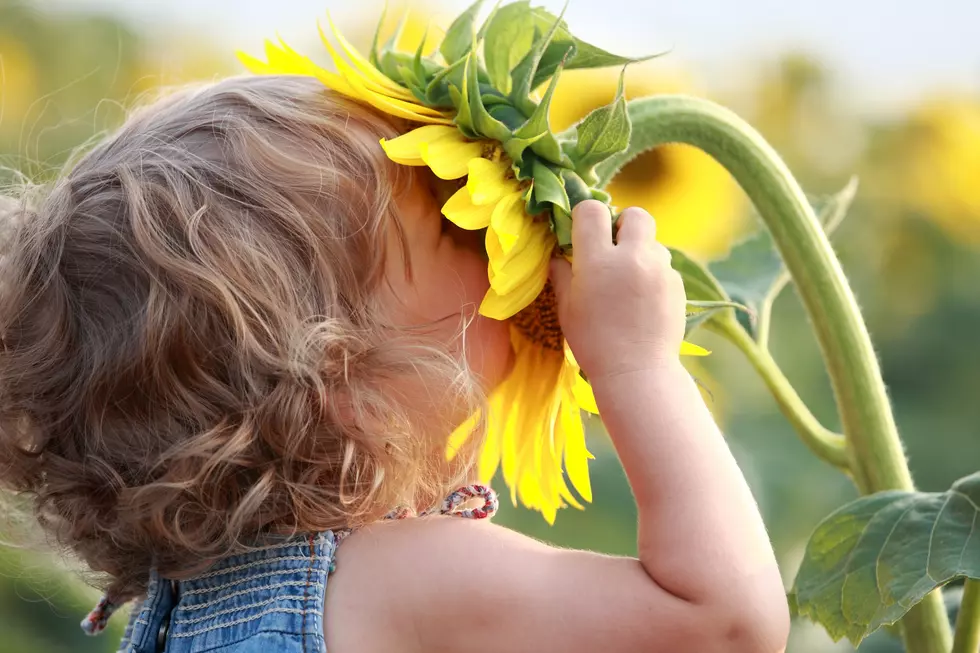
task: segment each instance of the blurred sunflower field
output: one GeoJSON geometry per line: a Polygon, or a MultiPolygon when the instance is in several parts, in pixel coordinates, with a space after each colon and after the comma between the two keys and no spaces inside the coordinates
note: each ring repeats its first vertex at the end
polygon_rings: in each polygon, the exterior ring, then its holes
{"type": "MultiPolygon", "coordinates": [[[[857,198],[832,241],[857,295],[875,343],[915,480],[920,490],[939,491],[980,468],[980,350],[974,339],[980,324],[980,126],[980,96],[968,90],[923,87],[899,110],[879,111],[844,91],[839,68],[806,51],[788,47],[780,56],[744,57],[737,83],[711,84],[704,70],[670,54],[628,68],[626,96],[687,92],[733,107],[776,147],[808,192],[837,192],[853,174],[860,180],[857,198]]],[[[0,184],[10,184],[22,173],[36,180],[52,175],[76,149],[121,122],[127,108],[167,86],[243,72],[233,57],[234,46],[256,49],[256,43],[219,44],[202,23],[197,31],[126,19],[93,3],[0,0],[0,184]]],[[[788,585],[794,575],[810,532],[823,517],[856,494],[848,480],[809,454],[746,361],[723,341],[705,333],[698,340],[715,353],[692,368],[758,497],[788,585]]],[[[724,258],[733,245],[759,228],[751,207],[724,169],[694,148],[673,144],[645,153],[626,167],[609,188],[616,206],[643,205],[656,216],[661,240],[704,262],[724,258]]],[[[107,637],[84,638],[77,625],[96,595],[67,570],[71,563],[36,548],[0,547],[0,653],[114,651],[121,618],[107,637]]],[[[635,509],[625,477],[604,435],[597,428],[591,437],[594,502],[583,511],[563,510],[552,527],[532,513],[505,504],[497,521],[547,541],[619,554],[635,554],[635,509]]],[[[818,419],[831,428],[839,427],[826,373],[800,303],[792,292],[784,292],[776,302],[771,343],[773,354],[818,419]]],[[[618,70],[565,72],[552,105],[552,126],[562,130],[615,95],[618,70]]],[[[440,31],[461,7],[413,6],[398,43],[412,51],[425,37],[438,44],[440,31]]],[[[822,653],[853,651],[847,643],[834,644],[820,628],[802,620],[794,624],[789,652],[822,653]]],[[[371,41],[376,15],[373,4],[360,20],[350,13],[344,30],[363,49],[371,41]]],[[[900,641],[880,630],[858,650],[883,653],[902,651],[900,641]]],[[[15,516],[9,516],[0,538],[20,541],[15,516]]],[[[302,52],[317,52],[313,11],[307,45],[302,52]]],[[[264,6],[266,23],[275,23],[276,7],[264,6]]],[[[945,592],[954,613],[956,588],[945,592]]]]}

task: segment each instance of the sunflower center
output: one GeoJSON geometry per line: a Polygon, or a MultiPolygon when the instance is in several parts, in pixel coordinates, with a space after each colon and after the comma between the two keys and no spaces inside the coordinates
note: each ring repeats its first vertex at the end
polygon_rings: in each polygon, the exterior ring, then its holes
{"type": "Polygon", "coordinates": [[[534,302],[518,313],[512,319],[512,323],[522,334],[533,342],[548,349],[561,352],[563,348],[563,334],[560,327],[558,316],[556,295],[549,280],[534,302]]]}

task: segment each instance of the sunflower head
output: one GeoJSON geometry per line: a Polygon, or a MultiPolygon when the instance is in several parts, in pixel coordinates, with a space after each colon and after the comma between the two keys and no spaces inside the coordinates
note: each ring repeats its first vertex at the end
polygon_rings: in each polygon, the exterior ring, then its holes
{"type": "Polygon", "coordinates": [[[574,204],[589,197],[609,202],[607,193],[589,187],[596,182],[595,167],[628,147],[631,130],[621,76],[618,94],[610,104],[596,109],[575,126],[560,134],[553,133],[548,114],[562,70],[624,66],[642,60],[615,55],[573,37],[563,19],[524,0],[496,7],[481,25],[476,22],[483,0],[479,0],[453,21],[437,51],[426,55],[426,37],[413,54],[396,49],[401,29],[383,44],[377,31],[367,58],[360,55],[334,28],[339,52],[321,30],[321,35],[339,73],[324,70],[283,43],[266,43],[266,63],[243,53],[239,57],[255,72],[314,74],[331,88],[364,101],[385,112],[419,123],[453,125],[464,138],[495,143],[526,191],[522,197],[526,214],[546,218],[563,251],[571,247],[569,215],[574,204]]]}
{"type": "MultiPolygon", "coordinates": [[[[410,131],[380,143],[390,160],[402,165],[428,167],[437,178],[455,182],[441,212],[462,229],[484,231],[490,287],[480,307],[481,315],[510,322],[516,362],[510,376],[491,394],[485,421],[474,415],[449,438],[450,457],[483,421],[488,426],[478,468],[482,480],[489,480],[500,470],[514,500],[541,512],[550,523],[563,505],[582,506],[570,488],[585,502],[591,499],[582,411],[597,412],[592,391],[566,345],[556,315],[554,294],[547,284],[549,263],[556,251],[571,253],[571,212],[576,203],[593,197],[608,204],[611,197],[597,186],[596,166],[628,149],[632,136],[621,72],[614,101],[595,109],[566,131],[555,134],[548,116],[562,70],[624,66],[638,60],[614,55],[573,37],[562,19],[524,0],[496,7],[478,26],[479,0],[453,22],[436,52],[427,55],[425,36],[414,53],[398,51],[399,32],[382,45],[377,33],[367,57],[360,55],[331,24],[338,49],[321,29],[323,40],[337,71],[327,71],[282,43],[266,43],[266,62],[241,53],[240,59],[255,72],[313,75],[332,89],[415,124],[410,131]]],[[[704,354],[703,350],[687,343],[681,353],[704,354]]]]}

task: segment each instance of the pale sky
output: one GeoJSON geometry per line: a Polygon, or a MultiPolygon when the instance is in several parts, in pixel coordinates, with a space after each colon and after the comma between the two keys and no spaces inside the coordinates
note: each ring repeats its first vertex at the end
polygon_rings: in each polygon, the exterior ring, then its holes
{"type": "MultiPolygon", "coordinates": [[[[866,108],[876,110],[895,102],[910,102],[926,93],[962,89],[980,93],[980,0],[627,0],[571,0],[565,16],[574,34],[618,54],[638,54],[672,48],[667,65],[685,67],[710,85],[736,84],[740,73],[755,63],[790,48],[816,54],[836,72],[845,88],[866,108]]],[[[169,24],[226,40],[229,48],[259,49],[262,38],[278,32],[294,43],[311,42],[315,35],[315,21],[329,10],[341,27],[352,22],[355,12],[379,13],[382,0],[278,0],[28,0],[29,4],[55,9],[66,6],[98,6],[142,24],[169,24]]],[[[469,4],[469,0],[441,0],[445,15],[455,16],[469,4]]],[[[534,0],[557,13],[563,0],[534,0]]]]}

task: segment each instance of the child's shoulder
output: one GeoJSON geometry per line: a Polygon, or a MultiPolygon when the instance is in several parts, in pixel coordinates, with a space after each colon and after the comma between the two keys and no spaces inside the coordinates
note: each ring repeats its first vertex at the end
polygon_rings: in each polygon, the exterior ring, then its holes
{"type": "Polygon", "coordinates": [[[328,585],[325,606],[325,626],[328,650],[333,652],[379,650],[395,652],[431,649],[430,628],[440,628],[439,637],[452,637],[462,622],[473,622],[465,629],[471,631],[492,614],[480,603],[517,581],[512,553],[515,548],[527,547],[548,550],[546,546],[485,520],[460,519],[446,516],[430,517],[381,522],[358,530],[344,540],[337,553],[335,570],[328,585]],[[420,646],[407,646],[406,632],[418,634],[420,646]]]}

